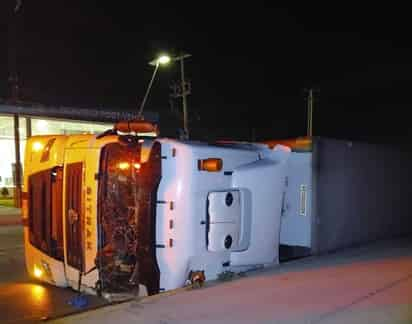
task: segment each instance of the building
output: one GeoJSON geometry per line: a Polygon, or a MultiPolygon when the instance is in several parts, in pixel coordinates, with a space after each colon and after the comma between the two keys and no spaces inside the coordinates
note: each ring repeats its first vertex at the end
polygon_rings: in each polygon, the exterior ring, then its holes
{"type": "MultiPolygon", "coordinates": [[[[15,197],[16,204],[19,205],[19,190],[21,182],[21,175],[23,171],[23,165],[26,139],[31,136],[37,135],[58,134],[67,134],[100,133],[112,127],[114,122],[121,120],[129,120],[137,118],[137,112],[131,112],[100,109],[86,109],[71,107],[54,107],[21,103],[15,104],[10,104],[0,101],[0,151],[1,155],[0,162],[0,195],[8,192],[8,196],[15,197]],[[21,168],[15,168],[18,164],[21,168]]],[[[158,122],[158,114],[151,112],[145,112],[145,119],[154,122],[158,122]]]]}

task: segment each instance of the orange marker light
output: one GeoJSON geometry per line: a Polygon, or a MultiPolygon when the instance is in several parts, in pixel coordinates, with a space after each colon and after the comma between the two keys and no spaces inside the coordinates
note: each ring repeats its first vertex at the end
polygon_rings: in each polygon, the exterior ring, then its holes
{"type": "Polygon", "coordinates": [[[198,160],[198,169],[201,170],[211,172],[217,172],[221,171],[223,167],[223,163],[222,159],[218,158],[207,158],[209,159],[198,160]]]}
{"type": "Polygon", "coordinates": [[[130,168],[130,164],[127,162],[121,162],[118,164],[118,168],[121,170],[126,170],[130,168]]]}
{"type": "Polygon", "coordinates": [[[43,272],[39,267],[35,266],[34,267],[33,275],[37,278],[40,278],[43,274],[43,272]]]}

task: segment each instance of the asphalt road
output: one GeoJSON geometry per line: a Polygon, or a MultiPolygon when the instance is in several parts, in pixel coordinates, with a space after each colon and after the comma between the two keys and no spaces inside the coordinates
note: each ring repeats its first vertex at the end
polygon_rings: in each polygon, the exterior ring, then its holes
{"type": "Polygon", "coordinates": [[[77,294],[70,289],[63,289],[42,284],[30,280],[25,272],[22,236],[22,226],[0,226],[0,323],[37,323],[43,320],[49,320],[54,323],[96,323],[100,324],[111,323],[179,324],[184,323],[357,323],[412,323],[412,239],[408,238],[377,242],[369,245],[319,257],[311,257],[281,264],[280,266],[249,273],[244,277],[222,283],[209,281],[204,289],[188,290],[181,290],[113,306],[99,307],[106,304],[104,300],[89,296],[89,307],[98,309],[69,316],[63,316],[82,311],[68,304],[68,301],[77,294]]]}
{"type": "MultiPolygon", "coordinates": [[[[85,309],[79,309],[74,307],[67,302],[77,295],[73,290],[54,287],[49,285],[33,281],[27,276],[24,263],[23,234],[22,226],[0,226],[0,324],[19,323],[38,323],[39,321],[73,313],[85,309]]],[[[87,297],[89,303],[87,308],[92,308],[106,304],[105,300],[92,296],[87,297]]]]}
{"type": "Polygon", "coordinates": [[[128,323],[140,324],[225,323],[305,323],[322,324],[326,323],[341,324],[364,323],[412,323],[412,239],[398,239],[374,243],[360,248],[355,248],[334,254],[297,260],[268,269],[249,274],[245,277],[222,283],[208,283],[205,288],[164,294],[113,306],[104,307],[97,310],[56,320],[52,323],[100,324],[113,323],[119,324],[128,323]]]}

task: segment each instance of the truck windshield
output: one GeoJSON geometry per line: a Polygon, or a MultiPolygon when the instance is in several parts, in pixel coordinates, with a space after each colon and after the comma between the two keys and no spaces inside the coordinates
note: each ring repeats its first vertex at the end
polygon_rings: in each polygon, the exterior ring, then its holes
{"type": "Polygon", "coordinates": [[[159,292],[159,272],[156,260],[155,245],[155,218],[156,194],[161,172],[160,155],[160,144],[156,142],[152,146],[147,162],[141,162],[141,144],[137,143],[128,144],[112,143],[105,146],[102,151],[100,166],[98,215],[98,252],[96,260],[96,265],[99,271],[100,284],[103,291],[116,292],[132,291],[138,289],[140,283],[145,285],[149,293],[153,294],[159,292]]]}

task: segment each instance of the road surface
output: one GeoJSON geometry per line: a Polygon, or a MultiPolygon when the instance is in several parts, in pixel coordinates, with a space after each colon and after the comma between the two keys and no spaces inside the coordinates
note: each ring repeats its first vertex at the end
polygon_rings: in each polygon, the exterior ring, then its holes
{"type": "MultiPolygon", "coordinates": [[[[23,234],[23,230],[22,226],[9,225],[0,226],[0,324],[19,323],[38,323],[40,320],[79,311],[79,309],[68,304],[69,299],[70,301],[77,294],[70,289],[64,289],[38,283],[31,280],[27,276],[24,265],[23,234]]],[[[105,304],[105,301],[91,295],[88,299],[90,308],[105,304]]]]}
{"type": "Polygon", "coordinates": [[[219,284],[211,284],[205,288],[151,297],[145,299],[102,308],[98,310],[56,320],[52,323],[74,323],[78,324],[95,323],[104,324],[108,323],[163,324],[198,323],[351,323],[412,323],[412,239],[399,239],[375,243],[361,248],[356,248],[335,254],[298,260],[284,264],[278,267],[251,273],[246,277],[219,284]]]}
{"type": "MultiPolygon", "coordinates": [[[[8,221],[7,225],[0,226],[0,323],[37,323],[48,318],[51,323],[117,323],[154,323],[158,324],[197,323],[407,323],[412,324],[412,239],[401,239],[379,242],[360,248],[355,248],[334,254],[297,260],[272,268],[250,273],[245,277],[222,283],[208,283],[205,288],[196,290],[181,290],[144,299],[106,307],[73,316],[63,316],[79,310],[68,304],[69,300],[76,295],[72,290],[58,288],[33,282],[26,275],[24,264],[24,255],[22,237],[22,227],[8,221]]],[[[104,300],[89,296],[89,307],[93,308],[106,304],[104,300]]]]}

